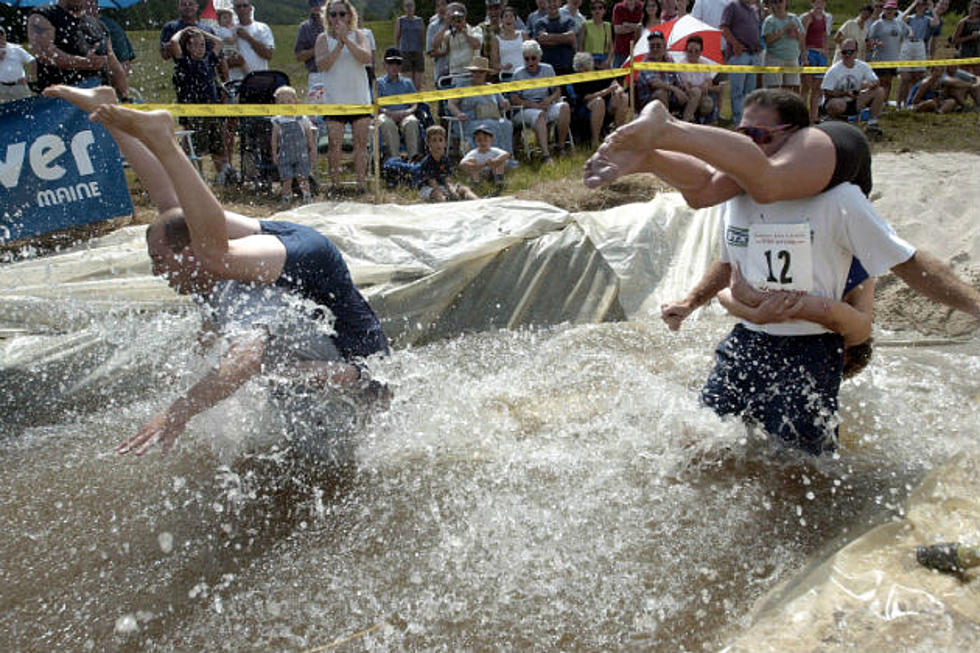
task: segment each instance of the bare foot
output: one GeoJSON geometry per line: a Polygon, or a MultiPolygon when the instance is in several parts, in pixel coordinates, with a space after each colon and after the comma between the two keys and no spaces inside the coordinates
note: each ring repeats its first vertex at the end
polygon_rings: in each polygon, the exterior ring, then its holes
{"type": "Polygon", "coordinates": [[[645,106],[640,115],[631,122],[617,129],[609,135],[595,153],[585,164],[584,182],[587,187],[596,187],[603,184],[607,184],[623,176],[637,172],[647,171],[643,166],[647,153],[659,147],[659,138],[674,119],[658,99],[645,106]]]}
{"type": "Polygon", "coordinates": [[[615,130],[605,141],[617,149],[621,148],[630,149],[647,150],[662,147],[663,133],[675,120],[660,100],[655,100],[646,105],[638,116],[631,122],[615,130]]]}
{"type": "Polygon", "coordinates": [[[135,137],[142,141],[153,151],[155,145],[176,145],[173,119],[169,113],[163,110],[145,111],[134,110],[117,104],[104,104],[99,106],[90,114],[90,120],[118,129],[135,137]]]}
{"type": "Polygon", "coordinates": [[[584,182],[587,187],[594,188],[604,184],[608,184],[623,176],[638,172],[650,171],[643,165],[646,158],[646,152],[637,150],[617,149],[609,143],[603,143],[593,155],[584,163],[584,182]]]}
{"type": "Polygon", "coordinates": [[[69,102],[87,113],[92,113],[100,106],[104,104],[117,104],[118,100],[114,88],[107,86],[101,86],[93,88],[80,88],[61,85],[54,85],[43,89],[42,94],[47,97],[59,98],[69,102]]]}

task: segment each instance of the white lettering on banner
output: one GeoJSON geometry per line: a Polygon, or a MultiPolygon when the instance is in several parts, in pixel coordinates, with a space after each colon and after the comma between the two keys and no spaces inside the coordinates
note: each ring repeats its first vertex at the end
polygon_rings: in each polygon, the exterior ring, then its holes
{"type": "Polygon", "coordinates": [[[36,198],[39,207],[59,205],[65,203],[78,201],[95,197],[101,197],[101,190],[97,181],[84,182],[71,186],[60,187],[53,189],[46,189],[38,192],[36,198]]]}
{"type": "Polygon", "coordinates": [[[747,256],[747,269],[742,272],[751,285],[762,290],[795,290],[809,292],[813,284],[811,233],[809,222],[793,224],[754,224],[749,226],[749,238],[747,256]]]}
{"type": "MultiPolygon", "coordinates": [[[[31,169],[38,178],[45,181],[54,181],[63,177],[67,172],[66,168],[55,162],[68,150],[62,137],[52,134],[42,134],[31,144],[28,156],[31,169]]],[[[15,188],[20,180],[27,147],[26,141],[7,144],[6,157],[0,163],[0,181],[6,189],[15,188]]],[[[71,140],[70,149],[79,176],[93,175],[95,171],[88,148],[96,142],[92,130],[85,130],[75,134],[71,140]]]]}

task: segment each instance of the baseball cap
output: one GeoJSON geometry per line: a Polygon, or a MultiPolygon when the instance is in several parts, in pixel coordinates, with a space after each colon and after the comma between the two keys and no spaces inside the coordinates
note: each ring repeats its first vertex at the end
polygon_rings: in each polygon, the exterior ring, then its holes
{"type": "Polygon", "coordinates": [[[884,5],[885,10],[886,9],[896,9],[898,8],[898,4],[897,0],[887,0],[884,5]]]}
{"type": "Polygon", "coordinates": [[[384,56],[384,62],[392,62],[401,63],[403,59],[401,51],[397,48],[393,47],[390,47],[386,49],[384,56]]]}
{"type": "Polygon", "coordinates": [[[482,124],[475,127],[472,134],[480,133],[481,132],[493,137],[494,135],[493,131],[489,127],[484,124],[482,124]]]}

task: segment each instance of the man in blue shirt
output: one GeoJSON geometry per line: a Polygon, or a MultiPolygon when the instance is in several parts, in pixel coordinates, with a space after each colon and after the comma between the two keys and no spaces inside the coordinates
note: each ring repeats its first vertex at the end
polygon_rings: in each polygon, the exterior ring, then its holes
{"type": "Polygon", "coordinates": [[[575,20],[568,15],[560,13],[560,0],[547,0],[546,7],[548,12],[545,17],[537,18],[531,27],[532,37],[539,42],[542,48],[542,62],[551,66],[558,75],[569,74],[573,72],[572,64],[577,44],[575,20]]]}
{"type": "MultiPolygon", "coordinates": [[[[411,159],[419,153],[420,124],[415,114],[417,104],[408,104],[386,105],[381,107],[378,118],[378,127],[382,136],[386,157],[398,156],[400,150],[399,132],[404,139],[407,157],[411,159]]],[[[401,53],[397,48],[391,47],[386,50],[384,58],[387,74],[377,80],[379,97],[415,93],[416,89],[412,81],[400,74],[403,59],[401,53]]]]}

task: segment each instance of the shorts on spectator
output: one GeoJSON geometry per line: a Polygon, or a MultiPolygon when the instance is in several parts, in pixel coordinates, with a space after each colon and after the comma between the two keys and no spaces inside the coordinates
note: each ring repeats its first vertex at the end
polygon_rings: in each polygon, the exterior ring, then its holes
{"type": "Polygon", "coordinates": [[[842,372],[844,342],[839,335],[830,333],[800,336],[775,336],[750,330],[737,324],[732,331],[717,347],[714,368],[710,374],[700,395],[701,402],[720,415],[738,415],[749,424],[760,426],[787,445],[815,455],[836,449],[838,395],[842,372]]]}
{"type": "Polygon", "coordinates": [[[210,155],[224,155],[225,151],[223,133],[222,118],[202,117],[186,117],[180,119],[180,124],[186,129],[194,132],[190,137],[193,143],[195,154],[199,156],[210,155]]]}
{"type": "MultiPolygon", "coordinates": [[[[900,60],[905,61],[920,61],[928,59],[925,46],[925,42],[920,40],[912,41],[908,39],[902,42],[900,53],[900,60]]],[[[902,68],[900,72],[924,72],[927,68],[920,66],[918,67],[902,68]]]]}
{"type": "Polygon", "coordinates": [[[423,201],[431,201],[431,196],[434,191],[438,189],[448,199],[450,192],[449,188],[446,185],[440,184],[433,186],[426,184],[420,188],[420,196],[423,201]]]}
{"type": "MultiPolygon", "coordinates": [[[[857,116],[859,112],[857,106],[857,98],[849,98],[844,111],[842,115],[848,117],[853,116],[857,116]]],[[[830,100],[823,98],[820,103],[819,108],[819,115],[827,115],[826,105],[830,100]]]]}
{"type": "Polygon", "coordinates": [[[303,156],[290,161],[284,161],[281,156],[277,167],[280,180],[293,179],[304,179],[310,176],[311,172],[311,165],[308,156],[303,156]]]}
{"type": "Polygon", "coordinates": [[[892,76],[896,75],[897,69],[895,68],[874,68],[874,71],[879,78],[883,75],[892,76]]]}
{"type": "Polygon", "coordinates": [[[422,52],[402,51],[402,56],[403,58],[401,71],[404,73],[419,72],[425,72],[425,66],[424,57],[422,52]]]}
{"type": "MultiPolygon", "coordinates": [[[[828,61],[824,52],[814,49],[807,49],[807,65],[817,67],[828,67],[828,61]]],[[[822,73],[818,74],[807,73],[818,79],[822,79],[823,75],[822,73]]]]}
{"type": "MultiPolygon", "coordinates": [[[[800,73],[780,72],[778,73],[764,73],[763,78],[764,87],[768,88],[786,86],[800,86],[800,73]]],[[[799,60],[785,59],[771,56],[767,53],[764,60],[764,65],[769,66],[778,66],[795,67],[799,66],[799,60]]]]}
{"type": "MultiPolygon", "coordinates": [[[[514,112],[513,121],[515,125],[532,126],[537,122],[538,118],[541,114],[542,110],[530,108],[526,108],[521,111],[514,112]]],[[[547,122],[550,123],[557,120],[564,102],[556,102],[549,107],[547,111],[547,122]]]]}

